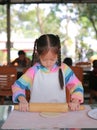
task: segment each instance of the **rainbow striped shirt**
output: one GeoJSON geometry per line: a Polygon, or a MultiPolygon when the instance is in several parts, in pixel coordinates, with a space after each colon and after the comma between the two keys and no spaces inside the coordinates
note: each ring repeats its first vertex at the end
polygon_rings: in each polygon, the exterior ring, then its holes
{"type": "Polygon", "coordinates": [[[49,70],[42,66],[41,64],[37,63],[35,65],[31,67],[17,80],[15,82],[12,86],[13,97],[13,101],[14,103],[18,103],[18,96],[23,95],[21,96],[26,96],[25,94],[25,90],[28,89],[30,90],[31,94],[31,98],[30,102],[48,102],[52,101],[59,102],[66,102],[65,97],[66,99],[66,95],[65,88],[67,87],[69,89],[71,96],[71,100],[75,98],[78,99],[82,103],[84,98],[83,97],[83,87],[81,83],[75,75],[74,73],[66,64],[62,63],[61,68],[63,73],[64,83],[64,88],[62,91],[60,88],[58,77],[58,73],[59,67],[56,63],[51,70],[49,70]]]}

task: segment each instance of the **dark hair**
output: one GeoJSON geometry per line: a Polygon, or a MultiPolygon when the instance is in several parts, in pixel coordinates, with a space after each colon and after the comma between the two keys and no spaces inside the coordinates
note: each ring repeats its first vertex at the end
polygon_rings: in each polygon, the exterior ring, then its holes
{"type": "Polygon", "coordinates": [[[72,59],[70,57],[66,57],[63,61],[63,63],[67,64],[68,66],[72,66],[72,59]]]}
{"type": "Polygon", "coordinates": [[[97,60],[94,60],[93,63],[93,68],[97,68],[97,60]]]}
{"type": "Polygon", "coordinates": [[[18,55],[25,55],[25,52],[23,50],[19,50],[18,53],[18,55]]]}
{"type": "MultiPolygon", "coordinates": [[[[58,66],[61,66],[61,49],[60,40],[58,36],[53,34],[45,34],[41,36],[37,39],[36,40],[34,46],[34,48],[32,58],[32,66],[34,64],[36,59],[38,59],[37,55],[38,56],[39,55],[46,54],[51,48],[57,55],[58,53],[58,61],[57,62],[58,66]]],[[[59,68],[59,81],[61,89],[63,89],[64,85],[63,75],[62,72],[61,68],[59,68]]]]}

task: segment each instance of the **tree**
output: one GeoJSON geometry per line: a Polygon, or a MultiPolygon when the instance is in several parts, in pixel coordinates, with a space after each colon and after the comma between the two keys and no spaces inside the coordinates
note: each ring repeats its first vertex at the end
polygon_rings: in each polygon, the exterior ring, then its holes
{"type": "Polygon", "coordinates": [[[6,18],[7,14],[6,13],[6,6],[4,6],[0,5],[0,33],[5,32],[6,32],[6,25],[7,23],[6,20],[7,22],[6,18]]]}
{"type": "Polygon", "coordinates": [[[21,5],[18,10],[18,12],[14,6],[12,6],[12,14],[11,27],[14,32],[19,32],[24,34],[24,37],[35,37],[41,34],[46,33],[54,33],[58,34],[62,33],[60,31],[60,22],[61,22],[59,17],[57,17],[56,12],[57,10],[55,9],[56,5],[51,5],[55,8],[50,7],[52,8],[50,10],[49,13],[45,14],[45,9],[40,8],[40,5],[37,4],[34,8],[30,9],[29,10],[30,6],[31,5],[26,6],[26,9],[24,5],[21,5]]]}
{"type": "Polygon", "coordinates": [[[79,4],[78,6],[77,4],[78,12],[79,22],[81,25],[81,27],[86,29],[86,35],[88,31],[88,35],[97,39],[97,4],[84,4],[84,7],[83,4],[79,4]],[[96,34],[93,33],[94,31],[95,33],[96,34]]]}

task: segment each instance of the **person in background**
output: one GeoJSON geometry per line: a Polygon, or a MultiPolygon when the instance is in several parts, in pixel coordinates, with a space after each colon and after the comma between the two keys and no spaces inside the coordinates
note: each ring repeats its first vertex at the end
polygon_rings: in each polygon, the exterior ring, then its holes
{"type": "Polygon", "coordinates": [[[31,63],[30,59],[26,57],[26,53],[22,50],[19,50],[18,53],[18,58],[16,58],[13,62],[12,60],[11,65],[17,66],[20,67],[29,67],[31,63]]]}
{"type": "Polygon", "coordinates": [[[90,90],[91,89],[97,91],[97,60],[94,60],[93,63],[93,69],[90,74],[89,81],[90,90]]]}
{"type": "Polygon", "coordinates": [[[52,34],[43,34],[45,35],[41,35],[38,39],[36,39],[34,47],[35,48],[33,52],[33,63],[35,60],[34,61],[36,51],[37,49],[37,54],[39,61],[37,62],[31,67],[17,80],[15,82],[12,86],[13,98],[13,102],[15,103],[19,103],[19,107],[20,111],[28,111],[29,105],[28,101],[27,101],[25,93],[25,90],[28,89],[30,90],[30,100],[29,102],[34,103],[32,102],[43,103],[65,103],[66,101],[66,87],[67,87],[70,93],[71,97],[70,101],[68,104],[69,108],[72,110],[78,110],[80,106],[81,103],[83,103],[83,88],[81,83],[70,68],[70,67],[65,64],[61,62],[61,48],[59,36],[52,34]]]}
{"type": "Polygon", "coordinates": [[[26,54],[23,50],[19,50],[18,53],[18,58],[17,58],[9,64],[12,66],[16,66],[17,68],[17,79],[22,76],[23,72],[23,68],[27,67],[25,68],[27,68],[31,66],[31,61],[27,56],[26,58],[26,54]]]}
{"type": "Polygon", "coordinates": [[[90,94],[90,98],[89,103],[91,104],[93,101],[94,98],[97,102],[97,60],[94,60],[93,63],[93,70],[90,72],[89,77],[89,84],[90,94]]]}
{"type": "Polygon", "coordinates": [[[67,64],[68,66],[72,66],[73,63],[71,58],[70,57],[66,57],[63,61],[63,63],[67,64]]]}

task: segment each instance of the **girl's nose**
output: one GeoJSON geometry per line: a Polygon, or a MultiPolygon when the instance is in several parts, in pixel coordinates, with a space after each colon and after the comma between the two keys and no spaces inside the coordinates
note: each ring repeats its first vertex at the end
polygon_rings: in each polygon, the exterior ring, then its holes
{"type": "Polygon", "coordinates": [[[51,63],[50,61],[47,61],[47,64],[48,66],[52,64],[51,63]]]}

